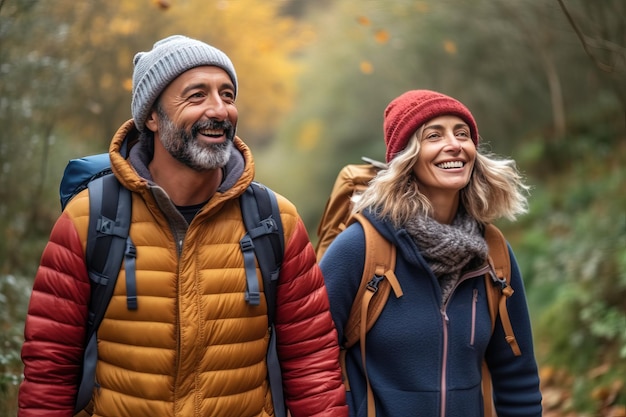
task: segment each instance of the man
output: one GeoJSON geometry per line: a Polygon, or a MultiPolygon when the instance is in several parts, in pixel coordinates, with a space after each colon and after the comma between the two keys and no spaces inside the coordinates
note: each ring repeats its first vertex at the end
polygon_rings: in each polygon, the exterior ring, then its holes
{"type": "MultiPolygon", "coordinates": [[[[150,52],[139,52],[134,59],[132,117],[115,133],[109,152],[113,171],[122,185],[132,191],[132,218],[130,236],[137,248],[136,268],[137,310],[127,310],[124,265],[98,334],[97,386],[92,398],[94,416],[274,416],[267,375],[268,322],[265,303],[255,307],[245,301],[246,277],[239,242],[245,231],[238,199],[254,178],[254,164],[250,150],[235,134],[238,116],[236,107],[237,77],[230,59],[220,50],[199,41],[177,35],[158,41],[150,52]],[[120,153],[123,142],[132,146],[127,160],[120,153]]],[[[90,287],[84,259],[88,220],[88,192],[83,192],[73,199],[56,222],[36,276],[27,319],[22,354],[25,378],[19,393],[19,416],[72,416],[82,362],[90,287]]],[[[293,204],[277,194],[284,232],[285,250],[277,287],[276,335],[286,403],[292,416],[347,416],[336,333],[330,314],[325,287],[306,230],[293,204]]]]}

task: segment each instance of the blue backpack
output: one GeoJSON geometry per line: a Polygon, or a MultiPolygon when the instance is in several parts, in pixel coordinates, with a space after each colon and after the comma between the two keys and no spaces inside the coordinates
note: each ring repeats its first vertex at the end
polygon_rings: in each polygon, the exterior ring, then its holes
{"type": "MultiPolygon", "coordinates": [[[[136,249],[129,235],[131,219],[131,192],[121,185],[111,170],[109,155],[105,153],[70,160],[65,169],[60,185],[60,200],[62,211],[71,198],[85,188],[89,188],[90,206],[86,251],[85,257],[91,285],[91,291],[82,374],[75,407],[75,414],[89,405],[96,382],[95,373],[97,358],[97,331],[111,298],[119,271],[124,259],[126,272],[127,306],[129,310],[137,309],[135,270],[136,249]]],[[[282,386],[282,375],[277,356],[275,330],[274,326],[276,287],[284,251],[284,237],[280,214],[276,197],[272,190],[254,181],[246,190],[240,199],[242,214],[247,233],[240,240],[247,280],[246,301],[252,305],[260,305],[260,290],[256,272],[255,258],[262,274],[267,304],[270,337],[267,355],[268,375],[276,416],[283,417],[287,415],[282,386]]],[[[124,146],[122,154],[127,154],[124,146]]]]}

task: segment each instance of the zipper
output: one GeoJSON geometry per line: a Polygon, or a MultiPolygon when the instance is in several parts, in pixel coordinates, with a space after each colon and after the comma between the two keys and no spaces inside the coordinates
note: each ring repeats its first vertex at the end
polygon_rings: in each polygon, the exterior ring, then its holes
{"type": "Polygon", "coordinates": [[[481,267],[475,270],[469,271],[463,274],[460,278],[457,284],[453,290],[454,291],[459,284],[466,279],[483,275],[492,271],[491,267],[488,263],[486,264],[485,264],[481,267]]]}
{"type": "Polygon", "coordinates": [[[443,325],[443,358],[441,374],[441,399],[440,416],[445,417],[446,411],[447,389],[447,373],[448,339],[448,328],[449,320],[445,307],[441,310],[443,325]]]}
{"type": "MultiPolygon", "coordinates": [[[[445,417],[446,413],[447,387],[447,373],[448,351],[448,341],[449,337],[448,330],[449,318],[447,315],[447,306],[458,286],[464,281],[471,278],[483,275],[491,271],[491,267],[488,263],[477,269],[466,272],[459,279],[452,291],[448,299],[442,306],[441,312],[443,327],[443,356],[441,372],[441,383],[440,387],[441,393],[440,416],[445,417]]],[[[474,341],[476,308],[478,292],[474,289],[474,300],[472,310],[472,345],[474,341]]]]}
{"type": "Polygon", "coordinates": [[[177,272],[176,270],[177,278],[175,308],[176,313],[175,318],[175,329],[177,329],[176,342],[176,367],[173,391],[174,403],[174,407],[175,409],[178,402],[177,394],[178,390],[177,388],[180,375],[179,374],[181,367],[182,358],[181,351],[181,330],[180,307],[180,299],[179,295],[180,283],[180,261],[182,253],[182,249],[183,241],[182,240],[177,240],[178,244],[177,253],[178,251],[177,272]]]}
{"type": "Polygon", "coordinates": [[[476,319],[477,309],[478,295],[478,291],[475,287],[473,290],[472,304],[471,325],[470,346],[474,346],[475,341],[476,319]]]}
{"type": "MultiPolygon", "coordinates": [[[[186,222],[180,213],[178,218],[166,218],[169,225],[172,238],[176,248],[177,260],[176,273],[175,302],[175,321],[174,325],[176,330],[176,346],[175,365],[173,387],[173,405],[175,410],[179,402],[178,393],[178,383],[180,379],[179,373],[181,368],[182,359],[181,350],[181,329],[180,306],[180,299],[179,295],[180,289],[180,274],[181,262],[185,238],[187,234],[190,225],[186,225],[186,222]],[[183,227],[181,222],[184,222],[185,226],[183,227]]],[[[167,194],[163,189],[156,185],[152,187],[152,194],[156,204],[160,209],[163,214],[168,211],[165,207],[166,203],[161,193],[167,194]],[[160,189],[161,191],[155,193],[155,189],[160,189]]],[[[171,200],[167,198],[172,209],[176,208],[171,200]]]]}
{"type": "Polygon", "coordinates": [[[179,294],[180,290],[180,273],[181,263],[184,241],[177,229],[170,223],[174,240],[176,243],[177,255],[178,255],[176,271],[176,287],[175,310],[176,311],[175,318],[175,328],[177,332],[176,339],[176,365],[173,392],[173,400],[175,410],[179,401],[177,393],[178,393],[178,382],[180,377],[179,373],[181,368],[182,359],[181,350],[181,333],[180,302],[180,298],[179,294]]]}

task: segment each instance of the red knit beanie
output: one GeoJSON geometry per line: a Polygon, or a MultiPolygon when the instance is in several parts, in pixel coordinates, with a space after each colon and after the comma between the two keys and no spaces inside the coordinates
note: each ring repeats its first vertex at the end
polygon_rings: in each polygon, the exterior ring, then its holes
{"type": "Polygon", "coordinates": [[[384,137],[387,148],[386,153],[386,161],[390,162],[395,156],[405,148],[413,134],[424,124],[434,118],[445,115],[451,115],[459,117],[468,124],[473,142],[477,147],[479,139],[477,125],[470,111],[458,100],[437,92],[426,90],[411,90],[394,99],[386,108],[384,114],[384,137]]]}

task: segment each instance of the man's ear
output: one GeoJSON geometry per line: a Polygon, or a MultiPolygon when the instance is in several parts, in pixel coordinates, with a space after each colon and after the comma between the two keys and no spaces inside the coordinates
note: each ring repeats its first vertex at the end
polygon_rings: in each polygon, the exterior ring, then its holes
{"type": "Polygon", "coordinates": [[[158,129],[158,114],[155,108],[153,108],[149,113],[145,123],[146,127],[153,132],[156,132],[158,129]]]}

